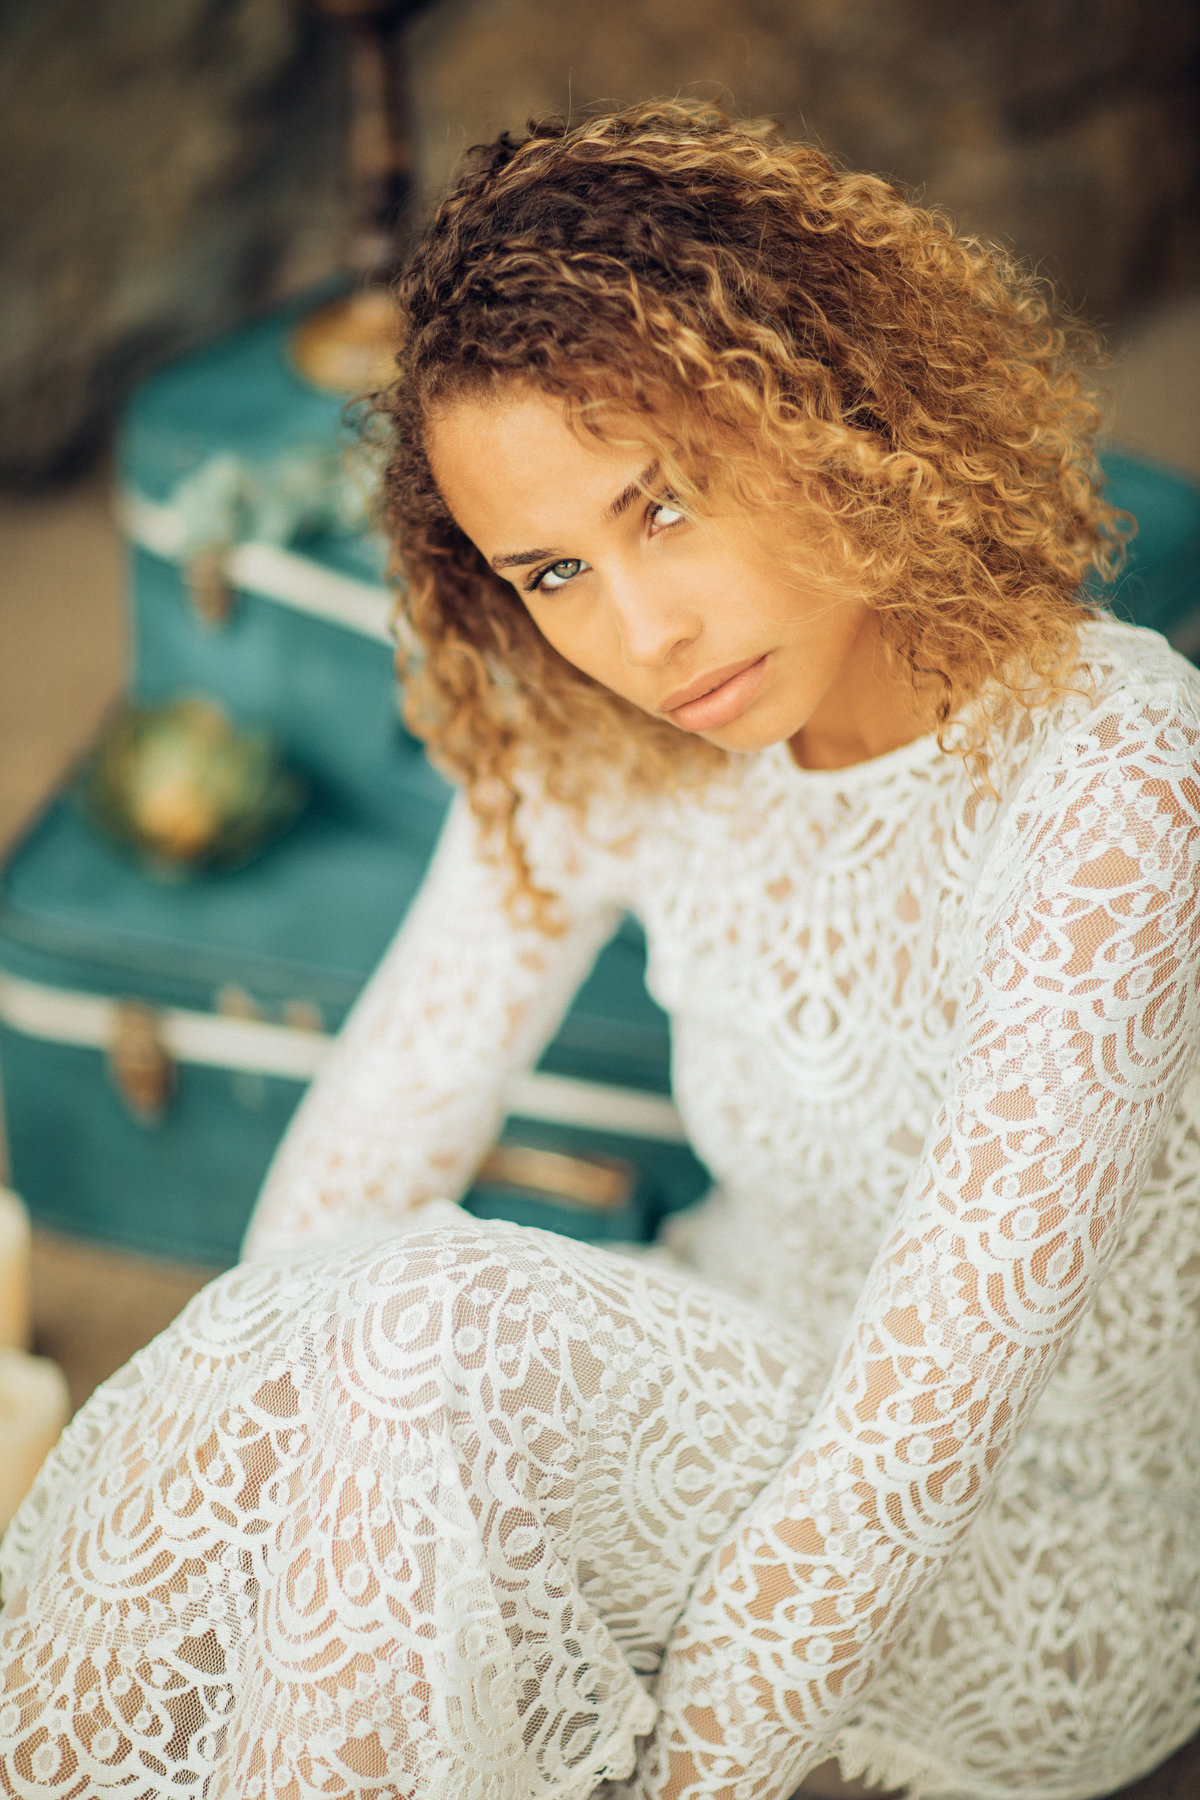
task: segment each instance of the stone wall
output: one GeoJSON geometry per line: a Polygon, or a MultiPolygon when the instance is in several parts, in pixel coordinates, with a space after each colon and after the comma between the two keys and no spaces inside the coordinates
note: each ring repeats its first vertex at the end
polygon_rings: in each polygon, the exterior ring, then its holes
{"type": "MultiPolygon", "coordinates": [[[[848,161],[915,185],[969,228],[1001,237],[1059,279],[1072,298],[1105,324],[1144,298],[1200,276],[1198,202],[1200,8],[1174,0],[912,0],[508,0],[439,0],[409,31],[424,190],[435,192],[465,147],[537,112],[682,92],[723,98],[739,111],[770,113],[848,161]]],[[[87,453],[127,384],[152,361],[327,273],[338,258],[340,63],[336,38],[296,0],[0,0],[0,234],[0,479],[31,479],[61,470],[87,453]]]]}

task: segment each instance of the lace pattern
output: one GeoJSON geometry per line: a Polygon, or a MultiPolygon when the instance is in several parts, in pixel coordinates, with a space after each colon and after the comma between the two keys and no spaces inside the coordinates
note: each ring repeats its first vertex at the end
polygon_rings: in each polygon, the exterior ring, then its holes
{"type": "Polygon", "coordinates": [[[815,1368],[783,1332],[768,1349],[757,1316],[669,1271],[502,1224],[479,1224],[458,1220],[343,1256],[331,1278],[328,1253],[239,1268],[208,1287],[165,1334],[110,1382],[74,1422],[4,1546],[6,1594],[20,1567],[38,1574],[5,1608],[5,1681],[0,1704],[0,1779],[10,1795],[175,1792],[180,1780],[207,1800],[309,1795],[583,1799],[606,1774],[630,1768],[634,1735],[651,1729],[655,1708],[637,1673],[653,1671],[695,1566],[768,1477],[805,1417],[815,1368]],[[70,1523],[58,1516],[61,1494],[87,1493],[70,1523]]]}
{"type": "Polygon", "coordinates": [[[798,771],[781,751],[735,760],[702,800],[663,799],[614,831],[582,831],[544,808],[535,850],[565,892],[571,926],[554,942],[511,928],[460,813],[414,915],[280,1153],[247,1246],[258,1260],[225,1277],[79,1416],[6,1540],[0,1771],[14,1793],[155,1792],[165,1773],[203,1795],[587,1796],[598,1785],[613,1800],[777,1800],[830,1753],[925,1800],[1083,1800],[1149,1768],[1200,1725],[1200,1081],[1200,678],[1151,635],[1107,623],[1086,630],[1093,689],[1004,729],[988,801],[929,740],[837,775],[798,771]],[[496,1122],[504,1070],[534,1055],[624,903],[646,921],[652,986],[674,1019],[676,1098],[717,1186],[660,1250],[636,1260],[414,1206],[439,1186],[453,1198],[496,1122]]]}

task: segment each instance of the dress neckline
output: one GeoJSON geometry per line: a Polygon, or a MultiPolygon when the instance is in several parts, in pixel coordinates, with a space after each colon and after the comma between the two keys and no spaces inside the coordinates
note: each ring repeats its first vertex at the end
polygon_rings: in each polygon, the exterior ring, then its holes
{"type": "Polygon", "coordinates": [[[935,762],[948,753],[942,751],[937,731],[933,730],[877,756],[836,769],[814,769],[801,766],[793,759],[787,739],[769,747],[761,754],[775,762],[787,780],[800,789],[829,794],[841,792],[859,794],[864,789],[886,784],[935,762]]]}

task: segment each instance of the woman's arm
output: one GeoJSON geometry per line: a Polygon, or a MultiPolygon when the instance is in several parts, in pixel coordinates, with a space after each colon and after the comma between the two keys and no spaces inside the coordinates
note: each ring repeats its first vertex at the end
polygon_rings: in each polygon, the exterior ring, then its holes
{"type": "Polygon", "coordinates": [[[563,895],[568,928],[557,938],[513,922],[503,902],[510,874],[484,856],[475,819],[462,796],[456,797],[425,881],[400,931],[361,995],[277,1150],[244,1239],[243,1258],[250,1259],[295,1244],[386,1230],[431,1197],[459,1198],[502,1124],[505,1084],[511,1073],[532,1066],[549,1040],[599,950],[619,922],[620,906],[588,894],[578,883],[563,895]]]}
{"type": "Polygon", "coordinates": [[[1070,742],[1005,835],[979,927],[980,960],[952,1082],[896,1222],[873,1267],[830,1382],[790,1464],[748,1510],[701,1577],[669,1643],[657,1688],[661,1718],[629,1790],[643,1800],[761,1800],[788,1795],[823,1757],[882,1657],[912,1595],[936,1573],[969,1526],[1106,1267],[1200,1041],[1200,731],[1167,718],[1135,748],[1104,742],[1100,733],[1070,742]]]}

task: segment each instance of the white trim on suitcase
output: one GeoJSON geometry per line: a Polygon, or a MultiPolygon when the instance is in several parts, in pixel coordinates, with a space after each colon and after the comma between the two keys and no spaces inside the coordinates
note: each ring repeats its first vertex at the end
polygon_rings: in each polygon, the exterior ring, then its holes
{"type": "MultiPolygon", "coordinates": [[[[267,542],[254,541],[232,547],[225,564],[229,584],[393,646],[394,638],[389,623],[393,599],[386,587],[344,575],[297,553],[267,542]]],[[[118,521],[131,541],[167,560],[182,561],[184,520],[175,509],[127,489],[117,499],[118,521]]]]}
{"type": "Polygon", "coordinates": [[[536,1121],[575,1126],[655,1141],[684,1143],[688,1140],[674,1103],[665,1097],[641,1091],[533,1071],[510,1080],[506,1095],[506,1108],[509,1115],[536,1121]]]}
{"type": "MultiPolygon", "coordinates": [[[[266,1022],[171,1008],[154,1009],[162,1046],[174,1061],[306,1081],[316,1074],[333,1041],[330,1035],[266,1022]]],[[[534,1071],[512,1079],[506,1094],[506,1111],[513,1116],[663,1142],[686,1142],[686,1135],[674,1104],[664,1096],[534,1071]]],[[[67,1045],[107,1051],[115,1039],[121,1002],[94,994],[45,986],[0,971],[0,1021],[25,1035],[67,1045]]]]}

